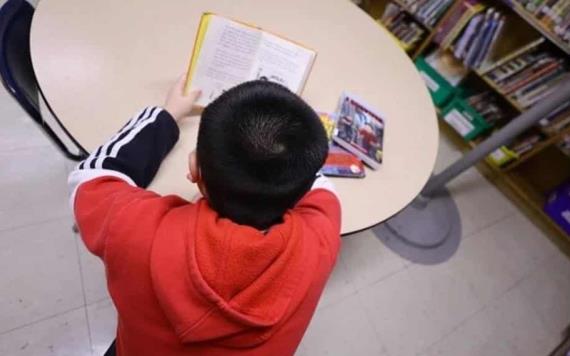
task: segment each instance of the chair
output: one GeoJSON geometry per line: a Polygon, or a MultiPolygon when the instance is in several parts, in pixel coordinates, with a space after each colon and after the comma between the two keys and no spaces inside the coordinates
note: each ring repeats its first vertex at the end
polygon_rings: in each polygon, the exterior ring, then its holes
{"type": "Polygon", "coordinates": [[[51,108],[44,98],[38,83],[33,69],[30,52],[30,28],[34,12],[34,8],[25,0],[8,0],[0,9],[0,76],[6,89],[22,108],[43,130],[51,140],[66,157],[75,161],[83,160],[87,156],[87,152],[81,146],[67,131],[59,121],[51,108]],[[40,100],[43,100],[56,122],[57,127],[52,127],[42,116],[40,108],[40,100]],[[75,146],[78,153],[73,153],[54,130],[62,131],[68,140],[75,146]]]}

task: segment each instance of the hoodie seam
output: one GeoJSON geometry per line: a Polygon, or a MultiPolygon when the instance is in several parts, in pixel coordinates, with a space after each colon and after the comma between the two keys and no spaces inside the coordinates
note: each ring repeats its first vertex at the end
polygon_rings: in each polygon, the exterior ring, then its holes
{"type": "Polygon", "coordinates": [[[202,325],[208,318],[217,308],[216,306],[212,306],[194,323],[180,331],[180,334],[181,338],[186,338],[187,334],[191,332],[194,329],[202,325]]]}

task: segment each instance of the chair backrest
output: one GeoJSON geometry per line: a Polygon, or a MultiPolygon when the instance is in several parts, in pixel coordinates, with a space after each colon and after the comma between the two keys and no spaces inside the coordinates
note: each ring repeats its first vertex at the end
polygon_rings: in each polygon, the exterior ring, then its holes
{"type": "Polygon", "coordinates": [[[63,127],[49,106],[47,106],[60,128],[79,150],[79,154],[73,154],[42,117],[40,106],[40,98],[42,94],[33,69],[30,50],[30,29],[35,9],[25,0],[8,0],[0,9],[0,75],[3,84],[7,90],[27,113],[44,131],[48,136],[68,158],[78,161],[86,157],[86,152],[63,127]]]}
{"type": "Polygon", "coordinates": [[[29,38],[30,32],[30,28],[34,10],[32,6],[24,0],[8,0],[0,9],[0,73],[3,83],[6,88],[28,114],[37,122],[42,120],[39,105],[39,90],[31,62],[29,38]]]}

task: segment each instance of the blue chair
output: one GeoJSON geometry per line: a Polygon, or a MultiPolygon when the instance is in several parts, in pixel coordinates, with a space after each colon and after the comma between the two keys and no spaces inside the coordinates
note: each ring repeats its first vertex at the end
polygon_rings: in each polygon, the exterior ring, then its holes
{"type": "Polygon", "coordinates": [[[34,8],[25,0],[8,0],[0,9],[0,75],[3,84],[6,89],[22,108],[43,130],[52,141],[68,159],[78,161],[83,160],[88,154],[67,131],[59,121],[51,108],[44,99],[33,69],[30,52],[30,28],[34,12],[34,8]],[[48,109],[60,128],[77,148],[78,153],[73,153],[42,116],[40,109],[40,100],[44,100],[48,109]]]}

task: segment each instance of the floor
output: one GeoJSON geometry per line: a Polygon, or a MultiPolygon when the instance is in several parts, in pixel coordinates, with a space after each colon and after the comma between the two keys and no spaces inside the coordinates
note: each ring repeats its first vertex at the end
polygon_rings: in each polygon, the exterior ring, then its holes
{"type": "MultiPolygon", "coordinates": [[[[491,185],[474,170],[469,170],[449,185],[459,207],[463,225],[463,239],[458,252],[446,263],[429,267],[409,263],[387,249],[368,231],[344,239],[340,258],[313,319],[297,354],[301,356],[336,355],[422,356],[517,355],[547,355],[559,341],[562,331],[570,322],[570,260],[564,256],[491,185]]],[[[5,92],[0,90],[0,185],[3,197],[0,201],[0,302],[0,355],[102,355],[114,336],[115,312],[105,288],[104,271],[100,262],[88,253],[71,229],[72,219],[67,200],[66,176],[73,165],[62,158],[5,92]]],[[[442,137],[436,172],[461,155],[442,137]]]]}

